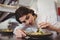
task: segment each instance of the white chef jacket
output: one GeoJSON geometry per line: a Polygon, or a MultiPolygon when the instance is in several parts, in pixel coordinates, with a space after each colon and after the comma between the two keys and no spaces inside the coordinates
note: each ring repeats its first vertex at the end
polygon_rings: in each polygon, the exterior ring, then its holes
{"type": "MultiPolygon", "coordinates": [[[[57,29],[58,27],[59,29],[60,25],[59,26],[60,22],[57,22],[57,13],[55,8],[55,4],[53,0],[35,0],[30,7],[30,8],[34,10],[37,15],[38,16],[36,20],[36,24],[38,24],[42,22],[48,22],[55,26],[57,29]],[[47,1],[49,2],[46,2],[47,1]]],[[[26,32],[27,30],[28,32],[33,30],[36,31],[37,30],[35,26],[37,25],[33,25],[32,27],[26,28],[26,32]]],[[[15,28],[14,33],[16,29],[22,29],[26,26],[23,24],[19,24],[19,26],[15,28]]]]}

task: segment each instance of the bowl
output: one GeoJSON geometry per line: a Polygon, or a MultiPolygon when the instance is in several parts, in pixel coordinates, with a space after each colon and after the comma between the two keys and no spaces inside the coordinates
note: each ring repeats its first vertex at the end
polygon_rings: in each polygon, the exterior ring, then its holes
{"type": "Polygon", "coordinates": [[[36,40],[40,39],[44,39],[51,38],[52,37],[52,33],[48,32],[50,33],[46,33],[34,32],[30,32],[25,34],[31,39],[38,39],[36,40]]]}

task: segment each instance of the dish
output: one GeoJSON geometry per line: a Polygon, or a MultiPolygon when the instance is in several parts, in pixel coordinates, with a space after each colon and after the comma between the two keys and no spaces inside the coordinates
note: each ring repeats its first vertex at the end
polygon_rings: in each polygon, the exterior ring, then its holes
{"type": "Polygon", "coordinates": [[[50,38],[52,37],[52,33],[50,32],[43,33],[42,31],[36,32],[27,32],[25,31],[26,34],[28,38],[27,39],[31,38],[32,39],[46,39],[47,37],[50,38]]]}
{"type": "Polygon", "coordinates": [[[53,33],[48,33],[36,32],[29,32],[31,33],[26,33],[27,35],[36,36],[42,36],[51,35],[53,33]]]}
{"type": "Polygon", "coordinates": [[[47,37],[51,37],[52,33],[46,33],[42,34],[38,33],[30,33],[28,34],[27,35],[27,36],[33,39],[44,39],[45,38],[46,40],[47,37]]]}

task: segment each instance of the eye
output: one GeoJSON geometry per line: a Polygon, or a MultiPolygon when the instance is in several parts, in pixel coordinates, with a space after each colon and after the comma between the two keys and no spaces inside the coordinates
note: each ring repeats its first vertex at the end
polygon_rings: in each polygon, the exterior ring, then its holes
{"type": "Polygon", "coordinates": [[[26,20],[30,19],[29,18],[29,16],[26,16],[26,20]]]}
{"type": "Polygon", "coordinates": [[[23,23],[27,22],[25,21],[21,22],[23,23]]]}

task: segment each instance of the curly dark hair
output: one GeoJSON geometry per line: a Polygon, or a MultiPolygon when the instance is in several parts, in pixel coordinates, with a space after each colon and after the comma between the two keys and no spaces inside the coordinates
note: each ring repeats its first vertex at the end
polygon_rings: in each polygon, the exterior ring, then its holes
{"type": "Polygon", "coordinates": [[[33,12],[35,11],[26,7],[22,7],[24,6],[20,7],[15,11],[15,16],[16,20],[20,23],[23,23],[18,19],[21,17],[30,13],[34,16],[34,15],[38,16],[33,12]]]}

